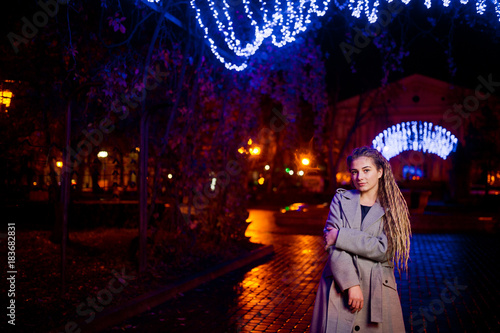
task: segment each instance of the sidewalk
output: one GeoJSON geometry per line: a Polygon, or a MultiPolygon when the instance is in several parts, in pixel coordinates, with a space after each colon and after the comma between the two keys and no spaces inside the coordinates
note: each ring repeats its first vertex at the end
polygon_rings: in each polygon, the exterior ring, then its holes
{"type": "MultiPolygon", "coordinates": [[[[149,311],[107,330],[106,332],[215,332],[308,332],[318,283],[326,257],[321,236],[282,233],[272,222],[256,221],[250,225],[248,232],[253,241],[273,245],[275,250],[273,257],[250,270],[240,269],[183,294],[149,311]]],[[[497,282],[500,277],[497,269],[499,248],[496,234],[479,232],[464,234],[414,234],[412,239],[411,258],[408,276],[397,277],[407,332],[500,332],[500,319],[497,302],[500,289],[497,282]]],[[[251,218],[257,213],[262,217],[273,212],[253,210],[251,218]]]]}

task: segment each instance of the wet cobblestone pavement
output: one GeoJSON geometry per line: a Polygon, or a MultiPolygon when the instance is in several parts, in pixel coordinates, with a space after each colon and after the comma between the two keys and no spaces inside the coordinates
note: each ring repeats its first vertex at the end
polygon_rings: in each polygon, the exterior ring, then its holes
{"type": "MultiPolygon", "coordinates": [[[[177,297],[149,311],[111,328],[105,332],[183,332],[308,332],[317,288],[326,257],[321,236],[285,233],[271,224],[258,224],[263,222],[255,222],[249,227],[248,234],[254,242],[274,245],[275,254],[255,265],[228,274],[177,297]]],[[[402,273],[401,277],[396,272],[407,332],[500,332],[499,289],[499,242],[497,234],[470,233],[466,234],[414,234],[412,239],[411,258],[408,274],[402,273]]]]}

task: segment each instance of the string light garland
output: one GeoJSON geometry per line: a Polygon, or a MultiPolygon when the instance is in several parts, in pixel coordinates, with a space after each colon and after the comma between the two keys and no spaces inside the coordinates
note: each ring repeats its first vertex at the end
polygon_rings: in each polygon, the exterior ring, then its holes
{"type": "Polygon", "coordinates": [[[403,152],[410,150],[436,154],[445,160],[451,152],[456,150],[458,139],[446,129],[438,125],[434,125],[430,122],[412,121],[410,122],[403,122],[388,128],[376,136],[372,143],[374,148],[381,152],[388,160],[393,157],[398,155],[403,152]]]}
{"type": "Polygon", "coordinates": [[[274,46],[281,47],[296,40],[297,35],[306,30],[311,21],[313,15],[320,17],[326,14],[330,0],[319,1],[315,0],[301,0],[297,1],[285,0],[258,0],[254,1],[248,0],[191,0],[191,6],[196,12],[196,18],[204,33],[204,37],[209,41],[212,52],[228,69],[240,71],[247,67],[248,60],[259,48],[266,39],[270,37],[274,46]],[[214,40],[224,38],[225,47],[239,59],[239,63],[235,63],[221,54],[220,48],[214,40]]]}
{"type": "MultiPolygon", "coordinates": [[[[254,55],[265,40],[269,38],[275,46],[281,47],[294,41],[299,33],[306,31],[308,26],[312,23],[313,16],[320,17],[325,15],[331,0],[190,0],[190,4],[196,14],[196,19],[203,32],[212,52],[220,62],[224,64],[227,69],[240,71],[246,68],[249,58],[254,55]]],[[[343,4],[337,0],[333,0],[335,6],[340,10],[349,9],[353,17],[360,18],[363,14],[371,24],[378,20],[380,0],[344,0],[343,4]]],[[[488,6],[492,6],[500,22],[500,0],[475,0],[476,12],[481,15],[485,14],[488,6]]],[[[464,5],[469,4],[469,0],[442,0],[443,7],[449,7],[452,2],[464,5]]],[[[161,8],[160,0],[142,0],[156,10],[161,8]]],[[[432,0],[424,0],[424,5],[429,9],[432,5],[432,0]]],[[[401,0],[403,4],[408,5],[412,0],[401,0]]],[[[385,0],[386,4],[399,0],[385,0]]]]}
{"type": "MultiPolygon", "coordinates": [[[[357,18],[361,17],[363,12],[370,23],[375,23],[378,19],[378,8],[380,4],[379,0],[348,0],[347,5],[353,16],[357,18]]],[[[482,16],[486,11],[487,3],[489,2],[495,11],[499,21],[500,21],[500,0],[476,0],[476,12],[482,16]]],[[[432,0],[424,0],[424,5],[429,9],[432,5],[432,0]]],[[[452,0],[442,0],[443,7],[449,7],[452,0]]],[[[465,5],[469,3],[469,0],[455,0],[456,2],[460,1],[460,4],[465,5]]],[[[400,0],[407,6],[412,0],[400,0]]],[[[346,5],[339,5],[335,0],[335,4],[342,10],[346,5]]],[[[387,3],[391,3],[395,0],[386,0],[387,3]]]]}

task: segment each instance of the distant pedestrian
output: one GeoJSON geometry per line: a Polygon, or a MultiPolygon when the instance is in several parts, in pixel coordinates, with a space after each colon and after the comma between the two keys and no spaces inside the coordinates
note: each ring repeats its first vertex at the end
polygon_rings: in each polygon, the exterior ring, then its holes
{"type": "Polygon", "coordinates": [[[330,211],[324,231],[325,247],[329,254],[320,282],[316,299],[310,333],[387,332],[406,332],[394,272],[394,263],[406,270],[409,256],[411,231],[407,204],[395,181],[389,162],[376,149],[362,147],[354,149],[347,162],[355,190],[338,189],[330,205],[330,211]]]}

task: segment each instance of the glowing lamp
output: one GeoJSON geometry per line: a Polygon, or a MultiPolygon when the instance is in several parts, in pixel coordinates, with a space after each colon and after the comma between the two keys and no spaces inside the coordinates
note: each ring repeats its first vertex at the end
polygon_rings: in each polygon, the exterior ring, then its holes
{"type": "Polygon", "coordinates": [[[106,158],[108,156],[108,152],[106,151],[102,151],[98,152],[97,156],[100,158],[106,158]]]}
{"type": "Polygon", "coordinates": [[[259,147],[255,147],[253,148],[252,148],[249,150],[251,155],[260,155],[261,151],[259,147]]]}

